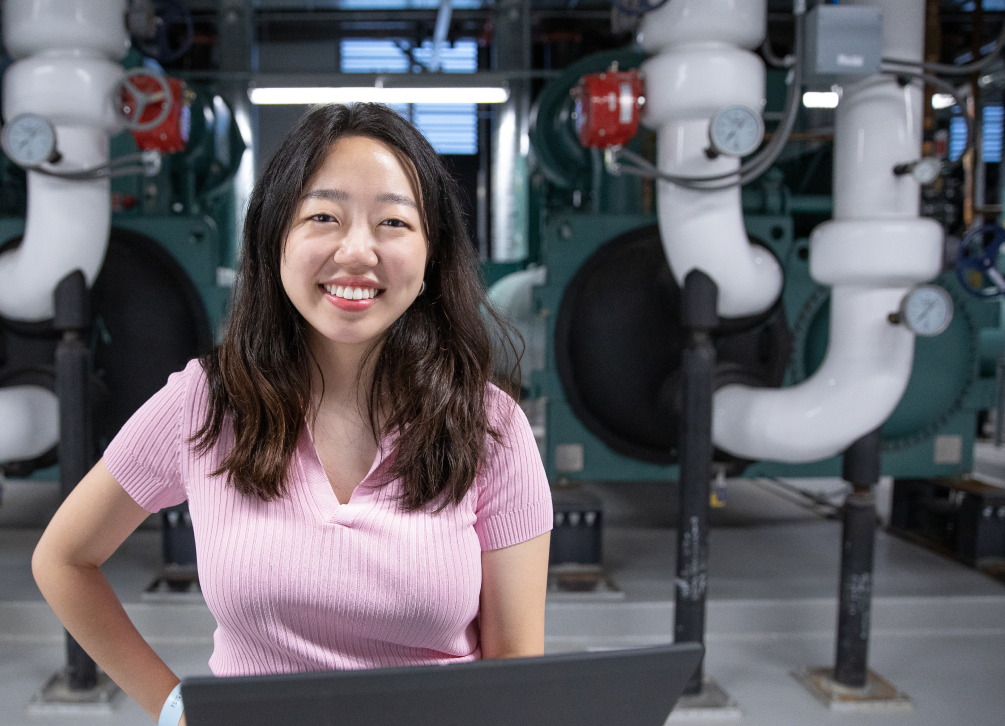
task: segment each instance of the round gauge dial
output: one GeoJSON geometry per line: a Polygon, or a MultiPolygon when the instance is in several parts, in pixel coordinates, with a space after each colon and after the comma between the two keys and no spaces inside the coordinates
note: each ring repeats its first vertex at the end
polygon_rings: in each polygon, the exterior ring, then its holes
{"type": "Polygon", "coordinates": [[[58,160],[55,129],[46,117],[35,114],[28,113],[16,116],[4,126],[0,138],[4,151],[10,159],[20,166],[29,168],[36,167],[45,162],[58,160]]]}
{"type": "Polygon", "coordinates": [[[714,113],[710,121],[709,134],[712,150],[718,154],[736,157],[743,157],[753,152],[760,144],[764,134],[764,125],[760,114],[750,107],[740,104],[724,106],[714,113]]]}
{"type": "Polygon", "coordinates": [[[907,328],[917,335],[928,337],[939,335],[949,327],[953,316],[953,304],[949,293],[941,287],[934,285],[921,285],[909,291],[902,301],[900,308],[900,318],[907,328]]]}
{"type": "Polygon", "coordinates": [[[925,157],[916,163],[912,171],[912,175],[919,184],[926,185],[933,183],[942,174],[942,163],[940,159],[932,157],[925,157]]]}

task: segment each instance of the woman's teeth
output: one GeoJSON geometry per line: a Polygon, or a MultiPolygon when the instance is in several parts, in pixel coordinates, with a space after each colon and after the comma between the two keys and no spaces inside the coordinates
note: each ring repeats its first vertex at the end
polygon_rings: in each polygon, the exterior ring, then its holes
{"type": "Polygon", "coordinates": [[[374,288],[325,285],[324,287],[329,294],[349,300],[355,300],[370,299],[377,296],[378,290],[374,288]]]}

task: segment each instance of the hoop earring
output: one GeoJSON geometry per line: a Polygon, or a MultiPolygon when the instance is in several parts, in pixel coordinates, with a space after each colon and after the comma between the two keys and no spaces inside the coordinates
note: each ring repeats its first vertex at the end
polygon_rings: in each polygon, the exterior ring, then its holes
{"type": "Polygon", "coordinates": [[[426,288],[426,282],[423,280],[421,285],[419,294],[420,296],[425,292],[426,288]]]}

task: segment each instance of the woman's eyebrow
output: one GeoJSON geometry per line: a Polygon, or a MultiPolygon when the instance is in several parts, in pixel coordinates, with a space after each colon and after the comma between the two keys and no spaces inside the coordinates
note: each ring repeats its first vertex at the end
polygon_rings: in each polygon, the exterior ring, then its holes
{"type": "Polygon", "coordinates": [[[379,203],[402,204],[418,209],[417,204],[409,196],[396,193],[385,193],[374,196],[375,201],[379,203]]]}
{"type": "MultiPolygon", "coordinates": [[[[311,190],[303,195],[302,200],[311,199],[321,199],[336,202],[347,202],[352,200],[352,195],[344,190],[336,189],[322,188],[311,190]]],[[[379,203],[400,204],[409,206],[418,209],[417,205],[409,196],[392,192],[375,195],[374,200],[379,203]]]]}
{"type": "Polygon", "coordinates": [[[347,192],[342,190],[336,189],[321,188],[312,190],[303,195],[302,200],[313,198],[336,202],[343,202],[351,200],[351,195],[347,192]]]}

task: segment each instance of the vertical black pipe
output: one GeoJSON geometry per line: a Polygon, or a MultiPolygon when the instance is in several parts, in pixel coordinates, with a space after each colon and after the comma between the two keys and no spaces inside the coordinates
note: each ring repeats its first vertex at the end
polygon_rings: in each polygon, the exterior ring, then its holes
{"type": "Polygon", "coordinates": [[[854,442],[844,453],[842,477],[854,487],[847,497],[843,509],[842,546],[837,640],[834,681],[849,687],[865,687],[867,680],[874,551],[875,531],[875,498],[872,487],[880,478],[880,432],[879,428],[854,442]]]}
{"type": "MultiPolygon", "coordinates": [[[[56,383],[60,414],[60,434],[58,448],[61,490],[64,500],[92,466],[92,420],[88,390],[90,368],[89,351],[83,336],[90,323],[88,292],[84,275],[78,269],[63,279],[56,288],[54,326],[63,333],[56,351],[56,383]]],[[[67,663],[67,676],[71,690],[83,690],[95,687],[97,683],[96,664],[67,632],[66,637],[67,663]]]]}
{"type": "MultiPolygon", "coordinates": [[[[713,280],[700,270],[692,270],[685,279],[682,312],[683,325],[689,337],[682,358],[682,406],[679,441],[679,504],[675,622],[675,642],[704,642],[707,579],[708,539],[710,513],[709,488],[712,475],[712,401],[716,353],[710,333],[718,325],[717,306],[717,287],[713,280]]],[[[704,666],[700,665],[685,689],[684,694],[695,694],[701,692],[704,666]]]]}

